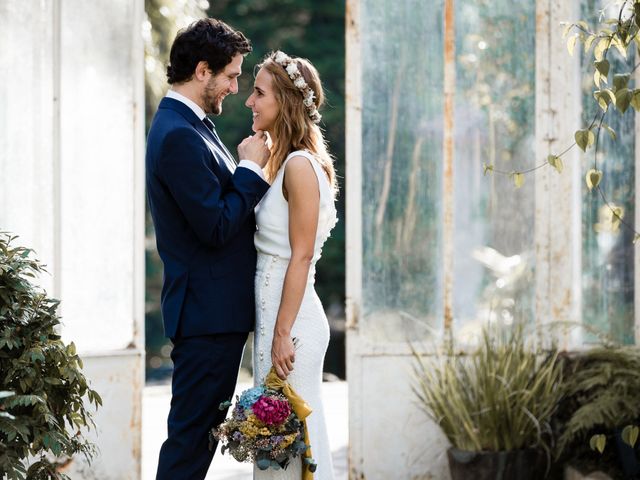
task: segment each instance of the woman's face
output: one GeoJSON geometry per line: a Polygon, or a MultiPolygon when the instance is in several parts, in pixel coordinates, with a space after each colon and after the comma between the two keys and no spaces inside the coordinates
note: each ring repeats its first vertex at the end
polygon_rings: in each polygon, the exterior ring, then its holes
{"type": "Polygon", "coordinates": [[[262,67],[258,72],[254,84],[253,92],[244,104],[253,111],[253,119],[252,130],[255,132],[259,130],[271,132],[274,126],[279,110],[279,106],[272,88],[272,75],[262,67]]]}

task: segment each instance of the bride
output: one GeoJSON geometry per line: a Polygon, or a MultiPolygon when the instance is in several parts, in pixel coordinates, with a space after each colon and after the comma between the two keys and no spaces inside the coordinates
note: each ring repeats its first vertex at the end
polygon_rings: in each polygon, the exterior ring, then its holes
{"type": "MultiPolygon", "coordinates": [[[[329,327],[323,308],[314,288],[315,263],[321,257],[321,249],[337,219],[334,202],[337,189],[333,164],[318,124],[321,118],[318,109],[325,100],[318,72],[308,60],[289,56],[279,51],[267,56],[259,68],[252,93],[245,103],[253,112],[253,131],[267,131],[270,138],[270,156],[265,173],[271,187],[256,209],[257,231],[255,235],[255,244],[258,254],[256,277],[256,322],[254,342],[254,376],[256,384],[262,383],[272,364],[280,378],[285,379],[310,406],[314,411],[307,419],[312,455],[317,464],[315,480],[333,479],[331,456],[321,397],[322,367],[329,339],[329,327]]],[[[261,471],[254,467],[254,479],[301,479],[301,458],[296,458],[285,471],[266,470],[261,471]]]]}

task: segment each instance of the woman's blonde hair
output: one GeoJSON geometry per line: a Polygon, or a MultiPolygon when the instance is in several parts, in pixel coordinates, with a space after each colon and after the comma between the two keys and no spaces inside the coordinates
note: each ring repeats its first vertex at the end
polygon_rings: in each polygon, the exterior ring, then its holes
{"type": "MultiPolygon", "coordinates": [[[[273,91],[280,108],[272,131],[273,135],[270,157],[266,167],[266,177],[271,183],[290,152],[298,150],[307,150],[318,160],[329,179],[334,191],[337,191],[336,177],[332,158],[328,151],[321,129],[310,117],[308,111],[303,102],[303,95],[299,88],[295,86],[285,68],[275,61],[276,52],[271,52],[258,67],[265,70],[271,74],[273,91]]],[[[318,72],[315,68],[307,59],[299,58],[292,58],[302,76],[315,95],[314,103],[318,109],[324,102],[324,94],[318,72]]]]}

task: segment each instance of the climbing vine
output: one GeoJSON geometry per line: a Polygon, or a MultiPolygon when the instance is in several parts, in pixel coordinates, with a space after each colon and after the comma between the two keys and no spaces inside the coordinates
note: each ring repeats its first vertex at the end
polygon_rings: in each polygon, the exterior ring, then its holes
{"type": "Polygon", "coordinates": [[[632,88],[633,74],[640,64],[633,64],[634,48],[640,58],[640,0],[626,0],[615,2],[609,6],[616,6],[616,16],[607,15],[608,8],[600,12],[598,23],[593,28],[584,20],[564,23],[563,37],[566,41],[569,54],[573,55],[578,44],[582,46],[584,53],[592,58],[590,67],[593,79],[593,101],[597,103],[599,109],[587,126],[576,131],[574,135],[574,142],[562,151],[548,155],[545,161],[528,169],[507,171],[496,169],[493,164],[484,164],[484,175],[494,173],[509,176],[517,189],[524,185],[525,175],[545,167],[551,167],[561,174],[564,168],[563,156],[576,146],[586,153],[593,148],[593,158],[591,167],[585,175],[586,186],[592,192],[599,195],[609,210],[609,229],[615,232],[622,225],[634,232],[634,243],[640,239],[640,234],[631,223],[626,220],[624,208],[610,202],[601,186],[603,173],[598,164],[598,157],[601,134],[605,131],[613,141],[617,141],[617,134],[605,121],[608,115],[623,115],[630,107],[640,112],[640,88],[632,88]],[[615,64],[621,65],[616,72],[612,67],[611,55],[618,55],[622,61],[615,64]]]}

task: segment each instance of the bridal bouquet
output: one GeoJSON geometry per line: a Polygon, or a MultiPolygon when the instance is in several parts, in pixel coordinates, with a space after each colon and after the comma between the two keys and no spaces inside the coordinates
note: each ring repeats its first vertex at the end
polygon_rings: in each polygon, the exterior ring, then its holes
{"type": "MultiPolygon", "coordinates": [[[[264,384],[244,391],[236,400],[231,416],[210,432],[210,438],[222,442],[221,453],[228,451],[238,462],[253,462],[260,470],[287,468],[291,459],[299,455],[303,456],[303,478],[312,479],[317,466],[312,458],[308,438],[305,419],[312,411],[309,407],[291,388],[285,381],[280,380],[272,368],[264,384]]],[[[219,406],[223,409],[229,407],[231,402],[225,402],[219,406]]]]}

